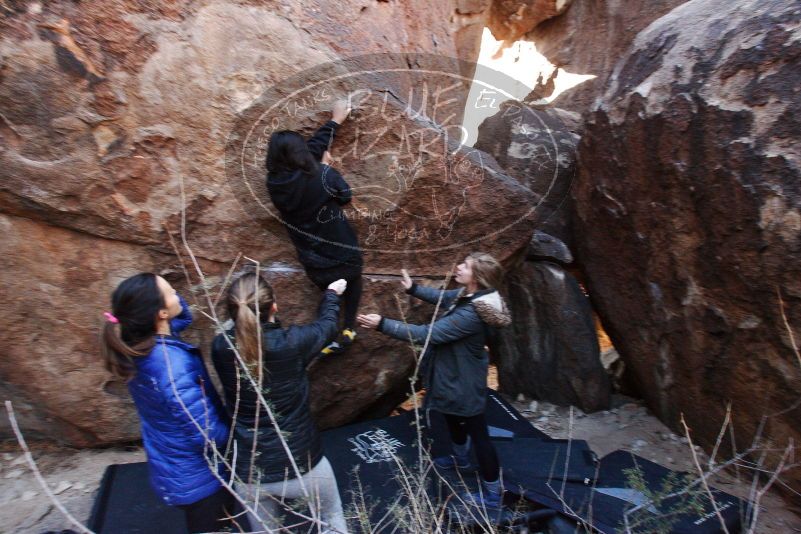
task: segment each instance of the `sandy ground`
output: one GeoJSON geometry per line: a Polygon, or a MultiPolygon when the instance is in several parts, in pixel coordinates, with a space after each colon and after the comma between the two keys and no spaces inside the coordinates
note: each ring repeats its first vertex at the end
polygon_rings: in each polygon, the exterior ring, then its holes
{"type": "MultiPolygon", "coordinates": [[[[629,399],[618,397],[615,403],[618,407],[607,412],[585,415],[575,411],[571,429],[570,410],[541,402],[537,403],[524,399],[512,402],[537,428],[556,438],[572,437],[587,440],[599,457],[618,449],[626,449],[673,469],[693,470],[692,458],[687,443],[673,434],[643,407],[629,399]]],[[[97,489],[105,468],[111,464],[143,461],[145,457],[141,448],[136,447],[89,450],[58,449],[41,443],[32,445],[35,459],[47,482],[70,513],[83,523],[88,519],[97,489]]],[[[55,507],[44,493],[29,469],[20,450],[15,443],[5,443],[0,450],[0,532],[38,534],[70,528],[70,523],[55,507]]],[[[792,512],[789,504],[776,494],[768,493],[762,502],[764,509],[756,532],[783,534],[801,533],[801,517],[792,512]]],[[[748,496],[748,482],[738,482],[729,474],[717,478],[715,485],[725,491],[740,496],[748,496]]]]}
{"type": "MultiPolygon", "coordinates": [[[[30,444],[35,461],[48,484],[64,507],[77,519],[85,524],[89,516],[100,481],[107,465],[145,461],[145,453],[140,447],[119,448],[91,450],[57,449],[42,443],[30,444]]],[[[40,534],[51,530],[58,531],[71,528],[77,531],[46,495],[29,468],[21,449],[13,444],[5,443],[2,448],[0,467],[0,531],[12,533],[40,534]]]]}

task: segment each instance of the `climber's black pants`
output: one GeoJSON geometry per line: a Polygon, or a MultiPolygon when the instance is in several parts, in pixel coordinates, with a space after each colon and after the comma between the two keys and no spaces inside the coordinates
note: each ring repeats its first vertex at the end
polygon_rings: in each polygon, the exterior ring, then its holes
{"type": "Polygon", "coordinates": [[[499,463],[496,451],[490,439],[485,414],[482,413],[474,416],[466,417],[447,414],[443,414],[448,426],[451,438],[454,443],[460,445],[466,443],[468,435],[472,440],[472,445],[476,453],[481,477],[486,481],[495,481],[499,479],[499,463]]]}
{"type": "Polygon", "coordinates": [[[362,267],[357,265],[341,264],[337,266],[325,269],[315,269],[307,267],[306,272],[310,280],[321,290],[325,290],[329,284],[339,279],[345,279],[347,282],[347,288],[343,295],[344,321],[343,329],[354,329],[362,291],[362,267]]]}

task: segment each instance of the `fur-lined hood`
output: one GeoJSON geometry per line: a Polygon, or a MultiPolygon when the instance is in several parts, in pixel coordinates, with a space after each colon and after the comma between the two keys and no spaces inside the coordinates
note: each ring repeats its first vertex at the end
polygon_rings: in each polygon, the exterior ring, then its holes
{"type": "Polygon", "coordinates": [[[495,327],[505,327],[511,324],[511,315],[505,302],[498,291],[496,290],[471,300],[473,305],[480,318],[489,325],[495,327]]]}

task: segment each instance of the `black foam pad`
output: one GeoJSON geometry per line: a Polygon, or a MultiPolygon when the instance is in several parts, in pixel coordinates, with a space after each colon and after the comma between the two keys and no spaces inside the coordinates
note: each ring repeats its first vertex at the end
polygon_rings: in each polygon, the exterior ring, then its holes
{"type": "Polygon", "coordinates": [[[140,463],[110,465],[105,471],[87,526],[97,534],[149,534],[157,531],[161,534],[185,534],[187,530],[183,510],[165,505],[151,489],[147,464],[141,461],[140,463]]]}
{"type": "MultiPolygon", "coordinates": [[[[519,491],[527,498],[544,506],[559,510],[566,516],[580,519],[589,524],[597,531],[606,534],[619,534],[625,531],[625,517],[628,513],[629,524],[634,532],[664,531],[673,534],[716,534],[725,532],[708,498],[702,496],[698,502],[701,511],[695,510],[685,495],[663,498],[658,502],[651,502],[635,481],[640,479],[647,489],[647,493],[666,496],[687,486],[687,481],[698,477],[674,471],[626,451],[615,451],[601,459],[596,480],[591,486],[581,483],[556,481],[534,478],[529,479],[526,487],[512,490],[519,491]],[[637,514],[631,512],[639,506],[637,514]]],[[[741,525],[750,512],[750,503],[718,490],[712,490],[729,532],[733,534],[741,531],[741,525]]]]}
{"type": "Polygon", "coordinates": [[[588,484],[595,480],[597,459],[585,440],[570,440],[531,438],[516,438],[509,441],[501,441],[494,443],[503,469],[505,486],[514,485],[528,486],[530,478],[545,479],[556,481],[567,480],[573,482],[588,484]]]}
{"type": "MultiPolygon", "coordinates": [[[[420,412],[423,437],[419,442],[412,411],[398,416],[354,424],[326,431],[321,434],[325,453],[335,472],[345,510],[357,503],[357,495],[360,491],[367,502],[373,527],[383,518],[387,533],[396,528],[391,513],[387,518],[387,511],[397,500],[403,493],[398,483],[398,461],[408,469],[417,469],[420,443],[436,456],[450,446],[445,423],[440,414],[420,412]]],[[[137,533],[184,534],[186,530],[183,511],[166,505],[151,491],[146,463],[110,465],[103,478],[88,526],[97,533],[132,534],[137,533]]],[[[507,443],[510,439],[545,438],[545,434],[537,430],[510,405],[494,392],[489,390],[486,414],[488,425],[493,428],[495,444],[507,443]]],[[[444,498],[442,485],[429,483],[431,493],[435,499],[444,498]]]]}

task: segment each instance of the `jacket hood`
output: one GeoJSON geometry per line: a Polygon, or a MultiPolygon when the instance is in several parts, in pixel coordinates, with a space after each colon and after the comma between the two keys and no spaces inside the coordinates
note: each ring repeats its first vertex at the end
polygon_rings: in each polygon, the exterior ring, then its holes
{"type": "Polygon", "coordinates": [[[504,300],[498,291],[496,290],[480,296],[471,301],[480,318],[489,325],[495,327],[505,327],[511,324],[511,315],[504,300]]]}
{"type": "Polygon", "coordinates": [[[300,210],[304,207],[304,193],[306,186],[305,174],[301,171],[278,171],[280,172],[268,174],[268,187],[272,201],[276,206],[280,206],[282,211],[289,213],[293,213],[300,210]]]}

